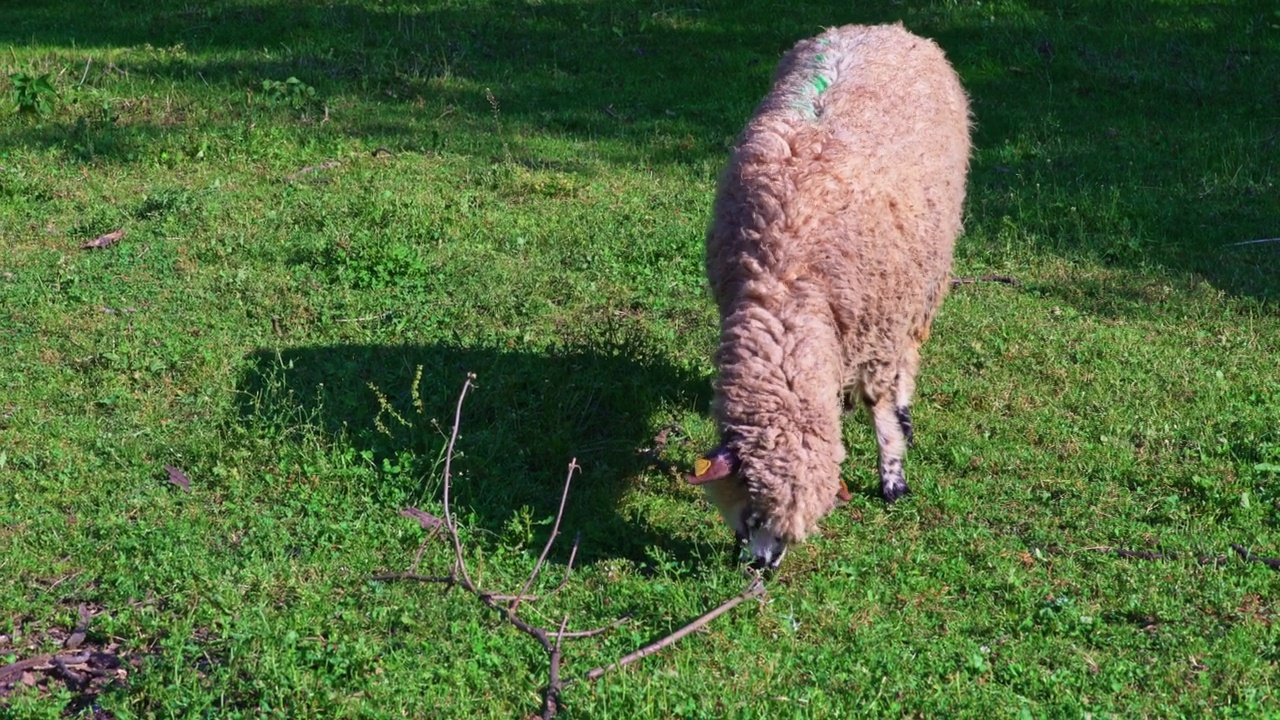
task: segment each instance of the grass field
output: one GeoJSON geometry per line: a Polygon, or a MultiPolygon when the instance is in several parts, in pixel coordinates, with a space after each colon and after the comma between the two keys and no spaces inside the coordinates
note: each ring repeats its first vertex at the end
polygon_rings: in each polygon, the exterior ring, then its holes
{"type": "MultiPolygon", "coordinates": [[[[634,620],[610,634],[566,643],[565,672],[577,676],[676,628],[744,587],[726,529],[696,491],[638,453],[672,425],[662,458],[683,467],[715,439],[708,409],[716,318],[701,276],[701,243],[717,172],[783,50],[826,25],[898,21],[944,46],[972,96],[976,148],[957,274],[1013,274],[1023,285],[964,285],[947,300],[925,354],[908,475],[916,494],[890,509],[877,498],[873,436],[863,417],[849,421],[846,477],[856,497],[788,557],[762,602],[752,601],[666,652],[567,691],[561,718],[1280,716],[1280,573],[1232,553],[1230,543],[1280,557],[1280,243],[1229,244],[1280,235],[1280,11],[1268,0],[785,3],[750,0],[341,0],[8,1],[0,10],[0,386],[0,666],[58,650],[84,607],[92,617],[84,645],[122,659],[123,683],[73,688],[40,671],[2,692],[0,717],[522,717],[537,711],[548,665],[541,649],[463,592],[369,578],[408,567],[425,534],[401,509],[441,510],[441,466],[455,400],[468,370],[479,377],[464,413],[454,491],[471,568],[487,587],[515,592],[546,541],[569,459],[582,465],[538,594],[560,583],[575,532],[582,546],[564,591],[524,607],[531,621],[587,629],[629,612],[634,620]],[[1176,556],[1145,561],[1098,551],[1104,545],[1176,556]],[[125,235],[103,250],[79,246],[116,229],[125,235]],[[166,481],[166,464],[190,477],[189,494],[166,481]]],[[[446,572],[452,549],[434,540],[422,556],[422,572],[446,572]]]]}

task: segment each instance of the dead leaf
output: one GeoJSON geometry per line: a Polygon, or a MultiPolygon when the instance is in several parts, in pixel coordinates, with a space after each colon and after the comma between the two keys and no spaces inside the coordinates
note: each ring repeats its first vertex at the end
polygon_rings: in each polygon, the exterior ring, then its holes
{"type": "Polygon", "coordinates": [[[100,236],[81,245],[81,249],[104,249],[110,246],[122,238],[125,234],[123,228],[100,236]]]}
{"type": "Polygon", "coordinates": [[[837,492],[837,501],[842,504],[850,502],[853,498],[851,493],[842,478],[841,485],[837,492]]]}
{"type": "Polygon", "coordinates": [[[433,530],[442,526],[444,522],[440,518],[414,507],[406,507],[399,512],[402,517],[416,518],[422,528],[428,530],[433,530]]]}
{"type": "Polygon", "coordinates": [[[164,468],[168,474],[168,482],[177,486],[187,492],[191,492],[189,477],[182,471],[175,467],[165,464],[164,468]]]}
{"type": "Polygon", "coordinates": [[[78,620],[71,636],[65,641],[64,646],[67,650],[77,650],[86,639],[88,627],[92,618],[91,614],[86,606],[80,605],[78,609],[78,620]]]}

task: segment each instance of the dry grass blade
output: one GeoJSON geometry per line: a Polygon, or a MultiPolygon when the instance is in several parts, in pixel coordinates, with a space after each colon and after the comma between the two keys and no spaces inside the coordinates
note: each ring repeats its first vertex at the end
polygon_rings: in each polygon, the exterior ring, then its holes
{"type": "Polygon", "coordinates": [[[556,633],[556,638],[583,638],[592,637],[603,633],[620,626],[631,619],[631,615],[624,615],[608,625],[602,626],[591,630],[566,632],[562,629],[556,633]]]}
{"type": "Polygon", "coordinates": [[[1280,243],[1280,237],[1275,237],[1273,238],[1263,238],[1226,244],[1224,247],[1235,247],[1255,245],[1263,244],[1280,243]]]}
{"type": "Polygon", "coordinates": [[[1021,281],[1014,277],[1006,275],[986,275],[984,276],[956,277],[951,280],[952,287],[957,287],[963,285],[979,283],[999,283],[1014,286],[1021,286],[1021,281]]]}

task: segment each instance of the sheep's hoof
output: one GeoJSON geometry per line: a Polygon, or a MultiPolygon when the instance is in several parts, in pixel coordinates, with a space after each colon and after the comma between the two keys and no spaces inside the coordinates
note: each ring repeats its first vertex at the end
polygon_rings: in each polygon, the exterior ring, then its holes
{"type": "Polygon", "coordinates": [[[911,493],[910,488],[904,481],[899,483],[888,484],[882,485],[882,493],[886,503],[891,504],[911,493]]]}

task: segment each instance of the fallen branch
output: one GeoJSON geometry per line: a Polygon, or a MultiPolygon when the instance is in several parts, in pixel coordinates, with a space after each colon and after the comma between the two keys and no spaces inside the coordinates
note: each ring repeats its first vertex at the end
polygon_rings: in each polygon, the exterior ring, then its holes
{"type": "Polygon", "coordinates": [[[1014,277],[1005,275],[986,275],[984,276],[957,277],[951,279],[951,287],[957,287],[963,285],[979,283],[999,283],[1014,286],[1021,286],[1021,281],[1014,277]]]}
{"type": "MultiPolygon", "coordinates": [[[[374,580],[407,580],[443,584],[447,587],[458,586],[475,596],[481,603],[497,612],[503,620],[538,642],[548,656],[550,667],[550,680],[544,691],[543,718],[551,718],[557,713],[564,684],[560,676],[563,640],[567,637],[589,637],[606,631],[627,620],[622,618],[607,626],[593,630],[573,632],[566,631],[567,616],[556,631],[530,624],[517,614],[519,604],[529,599],[526,594],[538,576],[553,543],[558,535],[573,475],[579,468],[575,459],[570,461],[551,535],[521,591],[514,596],[506,596],[484,590],[478,586],[469,573],[452,505],[452,463],[461,423],[462,408],[468,391],[474,386],[475,373],[468,373],[456,404],[454,421],[446,450],[442,484],[443,506],[443,526],[453,547],[453,562],[449,574],[444,576],[421,575],[414,572],[375,575],[374,580]]],[[[408,508],[401,514],[417,519],[425,529],[435,516],[408,508]]],[[[570,563],[577,550],[576,540],[570,563]]]]}
{"type": "MultiPolygon", "coordinates": [[[[433,533],[419,547],[410,571],[375,575],[371,579],[377,581],[408,580],[462,588],[498,614],[504,621],[535,640],[547,655],[549,664],[549,680],[543,692],[542,719],[553,718],[562,706],[563,689],[575,679],[562,677],[563,640],[594,637],[630,621],[630,615],[625,615],[606,625],[589,630],[567,631],[568,616],[564,617],[557,629],[544,628],[526,621],[518,612],[522,603],[530,603],[538,599],[529,593],[542,570],[553,545],[560,534],[560,528],[574,474],[581,469],[574,458],[569,463],[551,532],[526,581],[515,595],[506,595],[482,589],[470,575],[452,504],[452,462],[460,428],[463,402],[477,377],[469,372],[457,399],[453,424],[445,454],[442,487],[443,519],[414,508],[406,508],[400,514],[417,520],[421,526],[433,533]],[[441,528],[448,535],[453,552],[452,565],[447,575],[423,575],[416,571],[425,545],[441,528]]],[[[744,591],[679,630],[612,663],[589,672],[584,679],[592,682],[611,669],[621,667],[666,648],[748,599],[765,593],[763,582],[757,574],[744,591]]],[[[580,542],[580,535],[575,537],[563,579],[547,596],[558,593],[569,581],[580,542]]]]}

